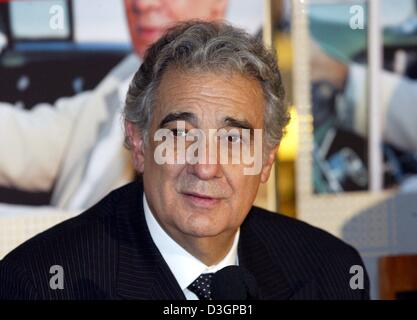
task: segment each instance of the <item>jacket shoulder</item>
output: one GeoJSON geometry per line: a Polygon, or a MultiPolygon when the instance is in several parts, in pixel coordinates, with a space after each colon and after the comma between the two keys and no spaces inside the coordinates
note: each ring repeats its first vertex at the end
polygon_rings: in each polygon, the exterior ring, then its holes
{"type": "Polygon", "coordinates": [[[118,245],[117,220],[119,214],[128,214],[120,209],[126,201],[139,195],[134,191],[138,187],[132,183],[112,192],[94,206],[76,217],[67,220],[45,231],[30,239],[9,253],[0,263],[0,299],[59,299],[90,298],[105,297],[104,293],[95,287],[96,282],[106,287],[106,292],[112,292],[111,284],[114,280],[117,266],[115,253],[118,245]],[[65,283],[72,289],[66,290],[50,290],[50,278],[57,266],[62,268],[65,274],[65,283]],[[107,275],[104,283],[102,275],[107,275]]]}
{"type": "Polygon", "coordinates": [[[369,279],[361,257],[355,248],[331,234],[319,228],[313,226],[305,222],[276,213],[270,212],[260,208],[254,207],[248,218],[248,223],[252,230],[268,249],[270,254],[281,267],[288,278],[307,279],[314,279],[319,289],[319,297],[326,299],[340,298],[347,299],[367,299],[369,295],[369,279]],[[350,283],[353,273],[358,267],[363,269],[363,276],[364,290],[351,290],[350,283]]]}
{"type": "Polygon", "coordinates": [[[40,253],[39,250],[45,251],[53,249],[65,244],[69,244],[73,247],[82,242],[87,236],[100,234],[104,235],[108,232],[107,228],[111,226],[115,218],[117,205],[136,188],[133,182],[113,191],[96,204],[77,216],[64,221],[42,232],[23,243],[6,255],[2,261],[26,259],[33,256],[35,252],[40,253]]]}
{"type": "Polygon", "coordinates": [[[283,214],[271,212],[258,207],[254,207],[249,217],[249,222],[257,228],[262,230],[269,237],[273,239],[279,240],[280,243],[285,243],[291,247],[304,247],[309,249],[316,248],[321,248],[327,251],[348,252],[357,251],[352,246],[326,231],[300,220],[283,215],[283,214]]]}

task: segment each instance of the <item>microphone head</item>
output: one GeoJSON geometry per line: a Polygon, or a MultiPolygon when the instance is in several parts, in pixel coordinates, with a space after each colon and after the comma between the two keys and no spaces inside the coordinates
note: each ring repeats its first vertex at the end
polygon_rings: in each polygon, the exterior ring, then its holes
{"type": "Polygon", "coordinates": [[[213,300],[255,300],[259,299],[259,292],[256,280],[245,268],[238,266],[229,266],[220,270],[214,274],[211,285],[212,296],[213,300]]]}

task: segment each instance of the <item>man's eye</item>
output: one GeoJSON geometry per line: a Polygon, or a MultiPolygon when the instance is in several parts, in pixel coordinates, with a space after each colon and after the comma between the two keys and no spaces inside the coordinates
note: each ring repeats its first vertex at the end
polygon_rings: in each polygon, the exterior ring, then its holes
{"type": "Polygon", "coordinates": [[[226,137],[228,142],[233,143],[237,143],[241,142],[241,137],[238,135],[229,135],[226,137]]]}
{"type": "Polygon", "coordinates": [[[186,130],[182,129],[178,129],[174,128],[175,129],[171,129],[171,131],[174,136],[181,137],[181,136],[185,137],[187,134],[186,130]]]}

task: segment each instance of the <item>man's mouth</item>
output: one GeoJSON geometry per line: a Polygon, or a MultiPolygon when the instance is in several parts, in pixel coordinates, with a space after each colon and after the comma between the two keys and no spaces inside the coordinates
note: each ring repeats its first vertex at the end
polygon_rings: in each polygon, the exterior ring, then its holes
{"type": "Polygon", "coordinates": [[[137,29],[138,33],[139,33],[141,38],[149,40],[157,40],[163,32],[164,31],[160,28],[153,27],[139,26],[138,26],[137,29]]]}
{"type": "Polygon", "coordinates": [[[196,193],[194,192],[185,192],[183,194],[187,201],[188,201],[195,206],[203,208],[211,208],[217,205],[222,199],[218,197],[213,197],[208,195],[196,193]]]}

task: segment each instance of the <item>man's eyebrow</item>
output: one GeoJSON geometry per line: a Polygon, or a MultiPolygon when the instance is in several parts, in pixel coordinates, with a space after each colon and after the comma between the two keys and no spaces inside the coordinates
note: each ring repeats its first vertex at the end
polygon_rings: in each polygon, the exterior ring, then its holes
{"type": "Polygon", "coordinates": [[[197,120],[197,118],[194,113],[188,112],[174,112],[168,114],[161,120],[159,124],[159,128],[163,127],[168,123],[176,121],[184,121],[189,122],[193,125],[196,126],[197,120]]]}
{"type": "Polygon", "coordinates": [[[252,124],[248,121],[244,119],[238,119],[231,117],[225,117],[223,121],[227,126],[244,129],[248,129],[253,130],[254,128],[252,124]]]}

